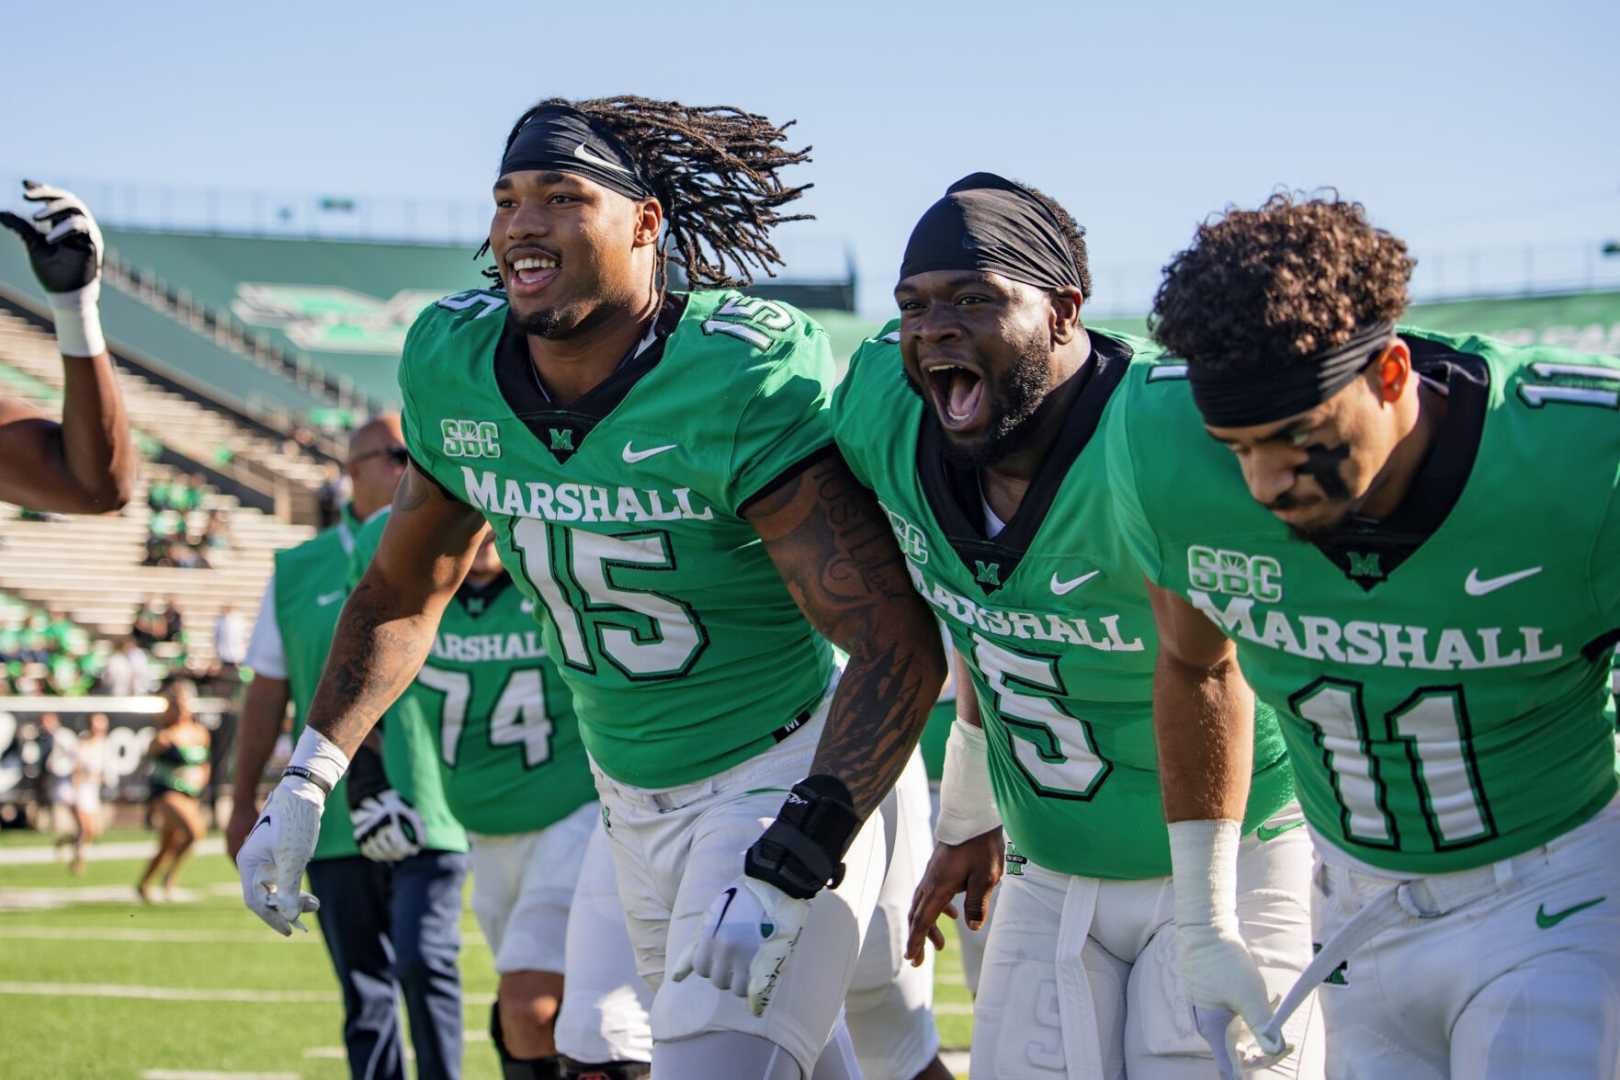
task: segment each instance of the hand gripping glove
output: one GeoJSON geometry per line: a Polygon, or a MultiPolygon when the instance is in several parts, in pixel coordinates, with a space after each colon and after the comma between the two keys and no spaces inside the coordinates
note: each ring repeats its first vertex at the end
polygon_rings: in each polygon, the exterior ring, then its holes
{"type": "Polygon", "coordinates": [[[33,271],[46,292],[54,316],[60,349],[64,356],[89,357],[106,352],[99,316],[100,271],[105,247],[101,233],[83,200],[64,190],[25,180],[23,184],[25,200],[45,204],[28,219],[11,212],[0,212],[0,224],[17,234],[27,249],[33,271]]]}
{"type": "Polygon", "coordinates": [[[758,1017],[768,1007],[808,917],[811,899],[823,886],[840,884],[844,870],[842,860],[860,825],[848,787],[830,774],[809,777],[793,787],[775,821],[745,855],[745,874],[723,890],[710,907],[696,937],[677,962],[672,978],[679,983],[694,971],[749,1002],[750,1010],[758,1017]]]}
{"type": "Polygon", "coordinates": [[[288,937],[292,929],[307,930],[299,920],[301,914],[319,910],[317,898],[301,890],[302,876],[316,846],[325,799],[349,763],[339,748],[312,728],[306,728],[282,777],[236,858],[245,905],[278,933],[288,937]]]}
{"type": "Polygon", "coordinates": [[[419,853],[425,831],[421,817],[411,804],[392,788],[364,798],[350,813],[355,840],[363,856],[375,862],[397,862],[419,853]]]}
{"type": "Polygon", "coordinates": [[[1212,1048],[1222,1078],[1232,1078],[1279,1061],[1291,1048],[1260,1033],[1271,1017],[1271,1003],[1258,964],[1242,938],[1236,912],[1236,863],[1241,824],[1228,820],[1174,822],[1169,825],[1173,875],[1178,967],[1194,1010],[1196,1026],[1212,1048]],[[1245,1024],[1253,1039],[1243,1037],[1245,1024]]]}

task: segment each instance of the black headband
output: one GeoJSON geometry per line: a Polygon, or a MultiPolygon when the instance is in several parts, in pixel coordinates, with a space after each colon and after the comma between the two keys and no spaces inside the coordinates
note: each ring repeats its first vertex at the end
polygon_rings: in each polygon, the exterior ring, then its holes
{"type": "Polygon", "coordinates": [[[500,175],[523,170],[541,170],[570,173],[583,177],[632,199],[648,198],[654,194],[620,140],[610,132],[594,124],[585,114],[566,106],[550,106],[536,113],[524,123],[504,153],[500,167],[500,175]]]}
{"type": "Polygon", "coordinates": [[[1314,356],[1271,367],[1262,372],[1247,370],[1211,369],[1189,362],[1187,374],[1196,406],[1206,424],[1216,427],[1243,427],[1275,422],[1316,407],[1353,381],[1375,359],[1394,332],[1394,323],[1382,322],[1356,331],[1347,341],[1314,356]]]}
{"type": "Polygon", "coordinates": [[[1078,268],[1062,229],[1052,212],[1024,187],[992,173],[978,172],[958,180],[921,217],[910,236],[900,271],[900,278],[935,270],[987,271],[1040,288],[1082,287],[1078,268]]]}

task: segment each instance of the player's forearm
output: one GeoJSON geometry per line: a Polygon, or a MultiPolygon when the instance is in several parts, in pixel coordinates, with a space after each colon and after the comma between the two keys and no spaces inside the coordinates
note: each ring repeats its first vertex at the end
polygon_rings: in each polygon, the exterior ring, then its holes
{"type": "Polygon", "coordinates": [[[975,727],[982,727],[982,723],[976,691],[968,666],[961,653],[952,648],[948,659],[951,665],[956,693],[955,704],[955,721],[975,727]]]}
{"type": "Polygon", "coordinates": [[[286,710],[288,691],[286,680],[260,676],[250,683],[246,692],[235,740],[235,760],[232,784],[233,802],[240,806],[256,806],[258,785],[274,748],[286,710]]]}
{"type": "Polygon", "coordinates": [[[90,358],[64,358],[65,376],[63,414],[60,446],[62,463],[84,512],[106,512],[122,508],[131,497],[135,476],[137,455],[111,358],[104,353],[90,358]]]}
{"type": "Polygon", "coordinates": [[[898,598],[875,624],[885,628],[852,653],[833,700],[811,772],[838,777],[851,791],[855,811],[862,819],[872,812],[898,780],[925,727],[929,711],[937,698],[946,673],[936,626],[920,599],[912,595],[909,604],[898,598]]]}
{"type": "Polygon", "coordinates": [[[405,691],[428,655],[447,597],[416,597],[396,591],[377,575],[369,572],[358,584],[343,609],[323,673],[311,706],[307,725],[332,742],[350,758],[387,708],[405,691]]]}
{"type": "Polygon", "coordinates": [[[1166,820],[1170,822],[1226,819],[1242,822],[1248,795],[1253,754],[1253,694],[1241,676],[1235,656],[1229,655],[1207,666],[1183,663],[1161,647],[1154,675],[1154,725],[1166,820]]]}

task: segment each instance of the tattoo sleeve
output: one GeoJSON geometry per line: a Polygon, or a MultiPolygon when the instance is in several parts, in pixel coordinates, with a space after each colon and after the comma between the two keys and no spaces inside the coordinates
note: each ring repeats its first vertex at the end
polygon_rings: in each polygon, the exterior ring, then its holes
{"type": "Polygon", "coordinates": [[[832,454],[757,502],[747,512],[794,599],[816,629],[850,656],[834,699],[811,771],[836,776],[852,791],[857,815],[870,815],[898,779],[922,731],[946,675],[940,637],[934,617],[914,589],[885,518],[871,493],[857,482],[840,456],[832,454]]]}

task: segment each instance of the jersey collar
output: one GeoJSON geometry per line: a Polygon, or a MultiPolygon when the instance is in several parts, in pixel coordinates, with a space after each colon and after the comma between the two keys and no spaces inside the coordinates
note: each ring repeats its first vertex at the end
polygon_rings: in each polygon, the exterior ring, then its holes
{"type": "Polygon", "coordinates": [[[611,375],[578,399],[565,406],[553,402],[541,382],[528,351],[525,334],[507,322],[495,349],[493,362],[498,389],[513,412],[561,465],[570,459],[597,424],[611,413],[632,389],[661,359],[669,336],[674,332],[686,307],[686,294],[667,294],[649,332],[623,359],[611,375]]]}
{"type": "Polygon", "coordinates": [[[932,513],[964,567],[972,569],[978,586],[987,595],[996,591],[1011,577],[1045,519],[1073,463],[1093,438],[1114,389],[1122,382],[1134,350],[1125,342],[1090,329],[1092,356],[1077,377],[1083,381],[1052,451],[1045,459],[1018,508],[997,537],[987,537],[977,470],[952,464],[945,455],[945,436],[931,407],[924,403],[917,443],[917,467],[922,488],[932,513]]]}

